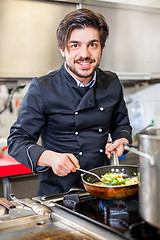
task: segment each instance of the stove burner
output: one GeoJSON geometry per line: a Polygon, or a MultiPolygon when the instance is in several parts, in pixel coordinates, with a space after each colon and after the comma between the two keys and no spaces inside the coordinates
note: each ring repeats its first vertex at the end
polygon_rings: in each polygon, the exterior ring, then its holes
{"type": "Polygon", "coordinates": [[[100,203],[99,204],[102,210],[105,211],[106,206],[110,206],[110,210],[111,214],[112,212],[114,213],[118,213],[122,212],[127,211],[127,207],[126,207],[124,202],[123,201],[111,200],[102,200],[98,202],[100,203]]]}
{"type": "Polygon", "coordinates": [[[97,218],[104,224],[108,226],[113,227],[120,230],[120,228],[122,232],[127,229],[128,229],[129,225],[129,218],[128,214],[127,209],[124,202],[122,201],[113,201],[103,200],[90,196],[79,197],[78,194],[72,194],[64,196],[63,201],[63,205],[68,208],[74,211],[76,211],[90,215],[93,219],[97,218]]]}
{"type": "Polygon", "coordinates": [[[83,193],[83,195],[79,194],[73,194],[65,195],[63,199],[56,202],[57,205],[63,209],[82,218],[87,219],[87,221],[91,221],[93,223],[103,227],[123,237],[128,240],[132,239],[139,240],[160,240],[160,229],[156,229],[141,221],[143,221],[139,213],[138,196],[129,199],[117,200],[104,200],[94,197],[87,193],[83,193]]]}
{"type": "Polygon", "coordinates": [[[113,202],[111,203],[107,201],[106,200],[104,205],[104,201],[100,201],[101,206],[104,212],[104,220],[105,224],[108,224],[109,226],[118,228],[125,229],[129,227],[129,218],[126,206],[124,204],[120,203],[113,202]]]}

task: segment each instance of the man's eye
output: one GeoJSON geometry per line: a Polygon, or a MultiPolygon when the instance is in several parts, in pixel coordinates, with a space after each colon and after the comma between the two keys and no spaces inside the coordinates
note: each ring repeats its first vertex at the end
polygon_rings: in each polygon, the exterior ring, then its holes
{"type": "Polygon", "coordinates": [[[92,47],[96,47],[98,45],[95,43],[91,43],[90,46],[92,47]]]}
{"type": "Polygon", "coordinates": [[[70,47],[75,48],[79,47],[78,46],[78,44],[74,44],[70,47]]]}

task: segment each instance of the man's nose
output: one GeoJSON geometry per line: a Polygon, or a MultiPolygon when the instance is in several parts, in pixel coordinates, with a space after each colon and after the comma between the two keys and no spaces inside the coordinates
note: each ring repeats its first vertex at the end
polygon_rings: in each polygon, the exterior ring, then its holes
{"type": "Polygon", "coordinates": [[[80,55],[81,57],[86,58],[89,56],[89,50],[87,46],[82,46],[81,48],[80,55]]]}

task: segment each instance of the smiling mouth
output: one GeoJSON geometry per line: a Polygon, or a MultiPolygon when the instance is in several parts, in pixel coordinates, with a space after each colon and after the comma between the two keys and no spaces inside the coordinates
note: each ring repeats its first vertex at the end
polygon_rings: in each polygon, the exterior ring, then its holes
{"type": "Polygon", "coordinates": [[[81,65],[87,65],[91,63],[92,62],[77,62],[81,65]]]}
{"type": "Polygon", "coordinates": [[[90,68],[92,62],[77,62],[78,65],[82,67],[82,68],[86,70],[90,68]]]}
{"type": "Polygon", "coordinates": [[[89,61],[85,61],[77,62],[79,61],[75,61],[73,62],[77,64],[82,67],[80,68],[82,69],[79,69],[73,68],[66,63],[67,68],[78,77],[81,78],[87,78],[91,77],[98,66],[98,65],[93,68],[92,71],[87,74],[87,73],[90,68],[90,62],[94,62],[93,61],[87,62],[89,61]]]}
{"type": "Polygon", "coordinates": [[[86,65],[90,65],[92,63],[96,61],[94,60],[89,58],[83,59],[81,58],[77,60],[74,62],[84,66],[86,65]]]}
{"type": "Polygon", "coordinates": [[[85,59],[81,60],[83,59],[79,59],[74,62],[85,69],[83,70],[88,70],[93,62],[95,62],[95,60],[91,59],[85,59]]]}

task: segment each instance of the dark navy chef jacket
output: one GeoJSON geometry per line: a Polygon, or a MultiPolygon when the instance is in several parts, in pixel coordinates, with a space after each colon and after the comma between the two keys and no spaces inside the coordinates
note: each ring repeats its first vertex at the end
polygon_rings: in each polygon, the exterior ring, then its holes
{"type": "Polygon", "coordinates": [[[39,186],[38,195],[48,195],[52,193],[64,192],[73,187],[82,187],[81,177],[79,172],[71,173],[64,177],[60,177],[54,174],[51,168],[38,169],[36,164],[39,157],[46,149],[61,153],[72,153],[79,160],[81,168],[88,170],[100,166],[106,165],[107,158],[105,154],[105,147],[108,137],[108,133],[110,133],[113,141],[122,137],[127,138],[131,143],[131,128],[128,117],[128,113],[126,107],[123,96],[122,87],[116,74],[111,72],[105,72],[98,68],[96,74],[96,82],[93,87],[78,87],[75,81],[62,64],[62,68],[39,78],[34,78],[29,86],[29,90],[25,96],[16,121],[11,128],[8,140],[8,148],[9,154],[17,160],[31,169],[35,173],[39,173],[39,186]],[[41,135],[41,146],[36,143],[41,135]]]}

